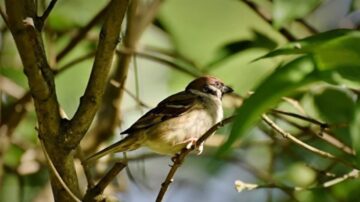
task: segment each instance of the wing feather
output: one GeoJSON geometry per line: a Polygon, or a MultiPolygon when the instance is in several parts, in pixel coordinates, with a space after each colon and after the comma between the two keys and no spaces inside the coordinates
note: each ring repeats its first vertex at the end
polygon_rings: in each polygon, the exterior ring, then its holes
{"type": "Polygon", "coordinates": [[[180,116],[184,114],[188,111],[193,107],[198,97],[197,95],[191,94],[183,91],[168,97],[161,102],[154,108],[145,114],[139,119],[129,128],[120,134],[126,134],[136,132],[137,130],[144,129],[148,128],[154,125],[172,118],[180,116]]]}

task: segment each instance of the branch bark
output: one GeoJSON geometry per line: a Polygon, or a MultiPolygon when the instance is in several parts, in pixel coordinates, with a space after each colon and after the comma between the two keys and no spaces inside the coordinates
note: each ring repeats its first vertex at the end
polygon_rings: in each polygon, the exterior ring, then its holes
{"type": "MultiPolygon", "coordinates": [[[[77,179],[73,163],[73,159],[71,153],[63,149],[61,143],[58,138],[61,134],[61,118],[59,112],[59,105],[57,99],[55,90],[54,77],[46,58],[44,47],[40,31],[35,28],[35,21],[38,20],[36,13],[36,8],[34,1],[28,0],[5,0],[8,17],[9,27],[13,36],[24,67],[24,71],[28,79],[31,94],[33,98],[38,122],[38,132],[39,136],[44,142],[47,150],[62,178],[74,194],[79,194],[77,179]]],[[[56,179],[55,175],[51,174],[51,181],[54,194],[54,198],[58,201],[69,201],[71,198],[56,179]]]]}
{"type": "Polygon", "coordinates": [[[104,92],[108,76],[116,47],[119,41],[119,37],[121,25],[128,5],[128,0],[113,0],[109,4],[105,21],[100,34],[100,38],[92,70],[86,90],[80,101],[80,105],[74,116],[70,122],[67,131],[65,143],[72,149],[76,148],[88,129],[96,113],[100,106],[104,92]]]}
{"type": "Polygon", "coordinates": [[[104,190],[107,186],[116,176],[122,169],[126,167],[126,164],[119,162],[117,162],[95,186],[87,190],[87,192],[84,197],[83,201],[86,202],[91,202],[104,201],[102,194],[104,190]]]}
{"type": "Polygon", "coordinates": [[[36,19],[36,12],[34,2],[29,0],[18,0],[16,1],[6,0],[6,9],[8,16],[9,27],[15,40],[16,44],[18,50],[24,66],[24,71],[28,79],[31,93],[34,101],[39,123],[39,134],[54,137],[57,135],[60,128],[60,122],[59,107],[56,96],[53,74],[47,61],[46,58],[44,47],[40,32],[35,28],[34,23],[36,19]]]}
{"type": "MultiPolygon", "coordinates": [[[[27,77],[30,88],[30,92],[33,98],[38,121],[38,129],[39,137],[44,143],[45,148],[53,162],[56,169],[64,184],[79,198],[80,194],[77,177],[74,166],[74,154],[73,150],[77,146],[87,130],[98,108],[105,85],[120,31],[121,24],[127,7],[128,1],[120,0],[112,0],[109,5],[106,19],[101,33],[99,45],[89,83],[79,108],[73,119],[70,122],[61,118],[59,111],[60,108],[56,96],[54,80],[54,74],[48,64],[40,31],[35,26],[39,24],[40,19],[36,14],[36,7],[34,1],[30,0],[5,0],[6,5],[9,27],[15,40],[17,48],[24,66],[24,71],[27,77]]],[[[71,201],[74,199],[69,194],[53,172],[51,172],[51,182],[55,201],[71,201]]]]}
{"type": "MultiPolygon", "coordinates": [[[[84,144],[84,153],[88,153],[96,149],[100,142],[106,140],[112,136],[117,125],[120,125],[120,107],[124,92],[123,88],[124,86],[132,58],[133,52],[130,53],[120,53],[118,62],[117,62],[115,71],[111,75],[105,91],[103,102],[99,110],[98,118],[94,130],[90,132],[93,135],[85,140],[86,144],[84,144]],[[113,85],[114,82],[119,85],[113,85]]],[[[153,20],[161,2],[161,0],[154,0],[149,6],[138,0],[133,0],[129,6],[127,27],[124,39],[123,46],[129,50],[135,50],[140,37],[146,28],[153,20]]]]}

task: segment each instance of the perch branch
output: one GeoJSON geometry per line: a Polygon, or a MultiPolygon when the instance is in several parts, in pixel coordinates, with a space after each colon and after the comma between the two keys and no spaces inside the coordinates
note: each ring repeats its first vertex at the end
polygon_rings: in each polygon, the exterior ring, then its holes
{"type": "Polygon", "coordinates": [[[161,188],[156,199],[156,202],[161,202],[169,186],[173,181],[173,178],[178,168],[180,167],[184,160],[187,155],[196,148],[198,148],[207,139],[218,129],[229,123],[233,120],[235,116],[231,116],[231,117],[226,118],[220,122],[219,122],[213,126],[198,139],[195,144],[190,149],[186,148],[182,149],[180,153],[177,154],[172,158],[173,164],[164,182],[162,183],[161,188]]]}

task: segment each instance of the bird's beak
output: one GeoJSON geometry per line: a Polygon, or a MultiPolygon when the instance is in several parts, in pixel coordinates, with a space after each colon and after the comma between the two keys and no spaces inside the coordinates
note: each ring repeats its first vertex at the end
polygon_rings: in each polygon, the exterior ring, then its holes
{"type": "Polygon", "coordinates": [[[225,94],[233,92],[233,89],[231,87],[224,85],[222,89],[222,93],[225,94]]]}

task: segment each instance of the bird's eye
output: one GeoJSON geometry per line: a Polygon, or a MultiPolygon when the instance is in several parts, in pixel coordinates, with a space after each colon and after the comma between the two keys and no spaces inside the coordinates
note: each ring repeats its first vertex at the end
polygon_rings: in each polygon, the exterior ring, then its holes
{"type": "Polygon", "coordinates": [[[213,89],[209,86],[204,86],[203,88],[203,92],[209,94],[215,95],[216,96],[217,95],[216,90],[213,89]]]}
{"type": "Polygon", "coordinates": [[[210,86],[204,86],[203,88],[203,92],[208,93],[212,90],[208,87],[210,86]]]}

